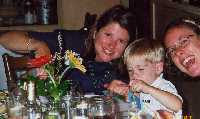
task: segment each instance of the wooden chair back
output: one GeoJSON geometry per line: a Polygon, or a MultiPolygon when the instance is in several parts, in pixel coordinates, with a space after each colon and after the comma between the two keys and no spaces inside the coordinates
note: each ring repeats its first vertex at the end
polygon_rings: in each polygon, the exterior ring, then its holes
{"type": "Polygon", "coordinates": [[[29,59],[31,58],[29,56],[15,57],[11,56],[7,54],[5,54],[3,55],[3,59],[5,70],[5,72],[7,80],[8,91],[11,92],[17,88],[17,82],[19,79],[17,78],[19,78],[17,73],[19,73],[21,71],[28,71],[29,69],[27,64],[29,59]]]}

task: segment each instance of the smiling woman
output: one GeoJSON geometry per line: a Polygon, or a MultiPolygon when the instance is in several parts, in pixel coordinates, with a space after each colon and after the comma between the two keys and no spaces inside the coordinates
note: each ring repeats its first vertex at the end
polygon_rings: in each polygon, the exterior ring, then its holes
{"type": "Polygon", "coordinates": [[[165,30],[163,38],[164,43],[166,48],[168,48],[176,46],[174,50],[173,56],[169,54],[170,58],[165,61],[170,62],[172,62],[167,64],[171,67],[167,66],[166,71],[167,69],[167,74],[166,76],[170,79],[174,79],[172,80],[171,80],[176,86],[183,97],[184,98],[183,109],[184,118],[186,117],[199,118],[199,105],[198,101],[193,101],[195,100],[199,100],[200,98],[198,94],[199,94],[199,86],[200,66],[200,36],[199,38],[200,32],[200,18],[195,18],[197,19],[186,17],[185,17],[175,20],[169,24],[165,30]],[[183,47],[179,46],[178,44],[181,44],[179,39],[184,39],[182,38],[189,35],[193,35],[193,36],[186,38],[186,44],[184,40],[183,47]],[[189,75],[190,77],[187,76],[189,75]]]}
{"type": "Polygon", "coordinates": [[[126,29],[120,27],[120,25],[116,23],[110,23],[110,24],[103,28],[98,32],[96,33],[95,38],[94,44],[95,44],[96,55],[95,60],[101,62],[108,62],[114,59],[119,58],[122,54],[125,48],[128,43],[129,39],[129,35],[126,29]]]}
{"type": "Polygon", "coordinates": [[[196,19],[186,18],[182,18],[170,24],[167,28],[164,35],[164,43],[171,58],[175,65],[183,72],[193,77],[195,77],[200,76],[200,37],[199,39],[200,32],[200,28],[199,19],[195,20],[196,19]]]}
{"type": "MultiPolygon", "coordinates": [[[[103,13],[97,21],[96,25],[92,29],[88,38],[86,41],[86,48],[87,48],[85,56],[85,64],[87,71],[84,76],[81,72],[77,71],[73,71],[71,74],[71,79],[79,83],[81,87],[85,93],[90,92],[92,92],[96,94],[104,94],[105,89],[106,91],[106,86],[112,82],[112,81],[117,79],[121,79],[120,75],[118,68],[119,62],[115,63],[117,59],[120,59],[126,47],[131,40],[133,40],[132,35],[134,31],[135,25],[135,21],[134,17],[127,8],[126,8],[122,6],[118,5],[109,9],[103,13]]],[[[125,90],[129,89],[127,85],[124,89],[125,90]]],[[[118,81],[122,84],[124,82],[118,81]]]]}

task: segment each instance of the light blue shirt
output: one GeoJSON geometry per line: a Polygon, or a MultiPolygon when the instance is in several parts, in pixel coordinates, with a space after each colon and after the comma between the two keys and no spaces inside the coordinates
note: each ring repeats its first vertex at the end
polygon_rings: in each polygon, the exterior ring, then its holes
{"type": "Polygon", "coordinates": [[[0,90],[8,89],[7,88],[7,80],[5,72],[4,64],[3,60],[2,55],[6,53],[12,56],[21,56],[17,54],[16,54],[9,50],[5,48],[1,45],[0,46],[0,90]]]}

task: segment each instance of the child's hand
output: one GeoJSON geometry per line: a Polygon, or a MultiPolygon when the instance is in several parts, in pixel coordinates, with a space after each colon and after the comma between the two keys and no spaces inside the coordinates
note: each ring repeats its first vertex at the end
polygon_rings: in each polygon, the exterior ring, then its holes
{"type": "Polygon", "coordinates": [[[159,115],[160,119],[174,119],[174,117],[173,113],[170,112],[165,110],[157,110],[157,112],[159,115]]]}
{"type": "Polygon", "coordinates": [[[152,87],[146,83],[145,82],[141,80],[138,80],[134,79],[136,80],[131,80],[129,84],[131,88],[132,91],[135,92],[139,92],[148,93],[149,87],[152,87]]]}

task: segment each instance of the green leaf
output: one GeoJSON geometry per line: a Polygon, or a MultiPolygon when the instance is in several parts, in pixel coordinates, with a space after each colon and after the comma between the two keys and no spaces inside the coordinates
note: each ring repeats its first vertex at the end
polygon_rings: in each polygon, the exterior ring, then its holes
{"type": "Polygon", "coordinates": [[[29,81],[34,81],[38,80],[38,78],[32,75],[27,75],[27,76],[26,80],[29,81]]]}
{"type": "Polygon", "coordinates": [[[53,99],[53,100],[57,102],[58,100],[59,102],[61,97],[59,88],[55,87],[53,88],[52,89],[50,95],[53,99]]]}
{"type": "Polygon", "coordinates": [[[45,85],[45,81],[43,80],[36,80],[36,84],[35,82],[36,86],[36,95],[41,96],[47,96],[47,93],[45,85]]]}

